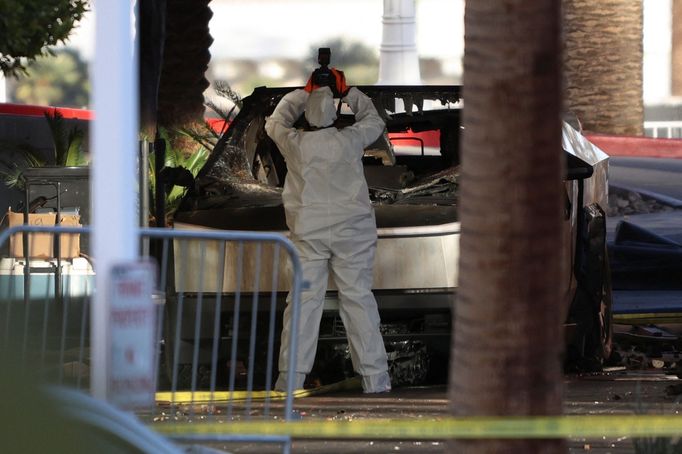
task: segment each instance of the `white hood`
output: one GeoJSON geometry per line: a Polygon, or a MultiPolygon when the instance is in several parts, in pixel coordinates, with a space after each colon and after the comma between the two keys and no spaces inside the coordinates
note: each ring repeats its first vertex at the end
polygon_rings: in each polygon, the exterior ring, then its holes
{"type": "Polygon", "coordinates": [[[312,91],[305,105],[305,117],[309,124],[314,127],[326,127],[331,125],[337,118],[335,105],[332,92],[329,87],[322,87],[312,91]]]}

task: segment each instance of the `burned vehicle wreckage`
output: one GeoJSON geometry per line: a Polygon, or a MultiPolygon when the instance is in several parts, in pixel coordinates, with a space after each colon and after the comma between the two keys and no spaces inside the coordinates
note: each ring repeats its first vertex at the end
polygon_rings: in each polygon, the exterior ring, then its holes
{"type": "MultiPolygon", "coordinates": [[[[460,227],[457,213],[461,86],[360,86],[360,90],[369,96],[386,122],[386,131],[366,149],[363,161],[371,199],[375,209],[378,237],[373,290],[379,306],[392,379],[397,386],[445,379],[450,348],[451,310],[455,304],[460,227]]],[[[244,100],[242,108],[218,143],[174,216],[175,229],[213,229],[287,232],[281,194],[287,167],[275,143],[265,134],[264,123],[283,95],[294,88],[260,88],[244,100]]],[[[570,338],[566,362],[584,369],[598,367],[611,348],[611,305],[605,239],[605,219],[607,156],[566,123],[562,138],[567,164],[564,256],[571,258],[562,305],[570,338]]],[[[352,374],[343,325],[338,315],[335,287],[329,282],[315,368],[310,375],[325,383],[352,374]]],[[[281,262],[277,297],[279,309],[283,309],[288,288],[289,266],[281,262]]],[[[183,289],[185,299],[211,286],[185,273],[183,289]]],[[[235,291],[233,272],[225,267],[222,296],[228,299],[235,291]]],[[[175,250],[177,280],[179,260],[198,262],[184,263],[184,269],[197,269],[200,260],[197,252],[181,258],[175,250]]],[[[355,117],[344,105],[338,120],[351,125],[355,117]]],[[[238,288],[247,294],[254,285],[254,278],[247,282],[245,270],[238,288]]],[[[193,332],[189,326],[182,336],[190,342],[193,332]]],[[[216,257],[207,257],[203,263],[219,263],[216,257]]],[[[243,251],[245,264],[250,252],[247,246],[243,251]]],[[[203,254],[218,254],[209,248],[203,254]]],[[[264,279],[260,288],[268,288],[264,279]]]]}

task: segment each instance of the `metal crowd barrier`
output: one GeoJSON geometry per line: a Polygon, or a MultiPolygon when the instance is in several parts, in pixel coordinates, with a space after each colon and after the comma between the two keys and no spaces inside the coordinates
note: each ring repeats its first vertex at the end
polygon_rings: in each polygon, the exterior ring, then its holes
{"type": "MultiPolygon", "coordinates": [[[[0,339],[0,352],[14,360],[12,366],[22,372],[28,372],[37,379],[51,384],[66,385],[85,390],[89,385],[89,320],[90,298],[94,289],[94,274],[89,258],[81,257],[73,260],[57,259],[2,257],[0,261],[0,324],[2,335],[0,339]],[[62,281],[57,286],[57,279],[62,281]]],[[[28,251],[28,257],[34,255],[33,248],[49,249],[44,245],[52,242],[51,236],[58,232],[60,238],[74,239],[76,235],[85,235],[89,233],[89,228],[61,227],[16,226],[0,232],[0,247],[6,246],[11,236],[15,244],[11,249],[28,251]],[[18,246],[19,242],[26,242],[27,249],[18,246]]]]}
{"type": "MultiPolygon", "coordinates": [[[[302,282],[300,264],[294,245],[281,235],[266,233],[156,229],[140,229],[140,242],[151,246],[152,255],[141,259],[157,261],[159,271],[154,300],[157,304],[157,344],[156,355],[157,397],[154,407],[137,413],[140,418],[154,424],[211,420],[216,422],[294,419],[293,403],[294,391],[273,392],[279,348],[280,313],[284,300],[283,286],[292,289],[292,340],[289,350],[289,364],[295,364],[299,296],[302,282]]],[[[90,383],[90,303],[94,288],[94,263],[83,257],[71,260],[61,259],[61,273],[55,273],[55,260],[4,258],[0,270],[0,327],[4,331],[0,340],[0,353],[11,351],[19,360],[19,366],[46,382],[86,390],[90,383]],[[56,295],[54,281],[56,274],[61,275],[63,295],[56,295]]],[[[0,233],[0,248],[13,234],[91,234],[90,228],[17,226],[0,233]]],[[[250,437],[227,435],[220,441],[281,442],[284,453],[290,450],[290,437],[257,435],[250,437]]],[[[211,441],[216,437],[186,434],[179,441],[211,441]]],[[[288,382],[294,383],[292,368],[288,382]]]]}

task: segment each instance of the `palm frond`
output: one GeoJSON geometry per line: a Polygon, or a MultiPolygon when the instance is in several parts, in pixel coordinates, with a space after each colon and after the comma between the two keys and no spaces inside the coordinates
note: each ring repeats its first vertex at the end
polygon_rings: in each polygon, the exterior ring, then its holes
{"type": "Polygon", "coordinates": [[[24,185],[23,172],[30,167],[40,167],[45,165],[45,161],[40,154],[39,150],[31,145],[26,143],[3,140],[0,143],[0,147],[5,155],[10,157],[7,159],[0,159],[0,179],[7,187],[12,188],[23,189],[24,185]]]}
{"type": "Polygon", "coordinates": [[[231,107],[229,111],[225,111],[225,109],[219,106],[209,99],[205,101],[205,105],[217,114],[221,119],[227,123],[231,121],[236,115],[235,110],[239,107],[235,104],[231,107]]]}
{"type": "MultiPolygon", "coordinates": [[[[190,171],[195,177],[207,160],[210,153],[206,147],[201,148],[193,154],[187,155],[181,150],[172,148],[168,139],[169,133],[164,130],[160,130],[159,135],[166,140],[167,147],[164,167],[183,167],[190,171]]],[[[164,190],[165,196],[166,211],[169,216],[179,207],[180,203],[186,192],[186,188],[178,186],[173,186],[168,192],[164,190]]],[[[154,165],[155,161],[155,154],[149,154],[149,183],[150,193],[153,195],[156,189],[156,174],[154,165]]],[[[175,133],[184,134],[189,137],[194,138],[188,131],[175,131],[175,133]]]]}
{"type": "Polygon", "coordinates": [[[64,166],[79,166],[87,164],[87,160],[83,153],[82,146],[85,135],[83,131],[79,128],[74,127],[68,134],[67,144],[68,144],[64,159],[64,166]]]}
{"type": "Polygon", "coordinates": [[[160,128],[159,133],[160,137],[165,141],[166,145],[165,155],[164,166],[169,167],[177,167],[179,159],[181,159],[182,153],[171,146],[172,142],[170,138],[171,134],[164,128],[160,128]]]}
{"type": "Polygon", "coordinates": [[[28,167],[42,167],[46,165],[46,163],[44,159],[36,153],[26,151],[22,156],[26,163],[28,167]]]}
{"type": "Polygon", "coordinates": [[[240,95],[235,91],[231,87],[227,82],[219,81],[214,84],[214,90],[217,95],[232,102],[232,107],[227,111],[225,107],[217,105],[212,99],[207,99],[204,104],[218,115],[221,119],[227,123],[231,122],[236,114],[243,106],[243,101],[240,95]]]}
{"type": "Polygon", "coordinates": [[[203,123],[202,126],[203,131],[198,131],[194,129],[182,129],[178,131],[178,133],[192,139],[205,149],[210,150],[214,149],[219,139],[219,135],[207,124],[209,123],[203,123]]]}
{"type": "Polygon", "coordinates": [[[54,163],[58,166],[79,166],[87,164],[87,160],[82,147],[85,135],[83,130],[75,126],[68,131],[63,116],[56,110],[52,113],[46,112],[45,117],[51,132],[54,148],[54,163]]]}
{"type": "Polygon", "coordinates": [[[243,102],[241,96],[235,91],[231,87],[228,82],[219,81],[214,84],[214,88],[217,94],[231,101],[240,109],[243,107],[243,102]]]}
{"type": "Polygon", "coordinates": [[[183,167],[187,168],[195,177],[198,172],[203,166],[206,162],[210,153],[206,148],[203,148],[198,151],[185,160],[183,167]]]}
{"type": "Polygon", "coordinates": [[[21,160],[22,159],[26,160],[31,166],[36,167],[45,165],[45,161],[37,148],[28,143],[5,140],[0,140],[0,148],[4,154],[15,155],[19,155],[21,160]]]}
{"type": "Polygon", "coordinates": [[[9,188],[23,189],[24,185],[24,181],[22,177],[23,169],[17,166],[16,163],[8,163],[4,161],[0,161],[0,164],[3,168],[0,169],[0,177],[5,185],[9,188]]]}
{"type": "Polygon", "coordinates": [[[58,165],[63,166],[65,161],[68,150],[67,139],[67,134],[65,129],[63,116],[56,109],[52,113],[48,112],[44,114],[50,130],[53,141],[54,151],[54,156],[55,164],[58,165]]]}
{"type": "Polygon", "coordinates": [[[24,189],[25,185],[25,181],[23,174],[26,169],[32,167],[36,167],[33,163],[34,156],[29,155],[18,155],[13,161],[9,162],[5,160],[0,160],[0,178],[8,188],[24,189]]]}

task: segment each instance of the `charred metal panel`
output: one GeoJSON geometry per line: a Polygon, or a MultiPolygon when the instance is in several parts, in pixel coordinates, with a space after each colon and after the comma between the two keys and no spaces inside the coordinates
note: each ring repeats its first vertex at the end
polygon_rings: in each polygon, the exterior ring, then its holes
{"type": "MultiPolygon", "coordinates": [[[[459,223],[432,226],[379,229],[374,271],[374,290],[388,290],[395,289],[404,290],[428,288],[453,289],[457,284],[457,259],[459,255],[459,223]]],[[[180,255],[180,251],[176,248],[176,261],[181,260],[188,264],[202,263],[211,269],[223,269],[223,292],[234,293],[238,287],[243,292],[253,291],[256,287],[265,288],[270,283],[263,281],[275,271],[265,268],[261,269],[260,282],[255,274],[255,252],[253,245],[245,244],[243,248],[243,271],[239,283],[236,265],[240,253],[235,245],[227,245],[224,259],[220,254],[220,249],[216,243],[213,248],[189,241],[180,255]]],[[[215,273],[207,276],[188,274],[182,276],[183,288],[175,290],[193,293],[198,292],[203,288],[217,288],[218,277],[215,273]]],[[[287,292],[291,281],[291,266],[284,260],[279,263],[278,276],[278,291],[287,292]]],[[[272,261],[273,249],[264,245],[260,253],[260,259],[266,268],[272,261]]],[[[175,228],[183,230],[204,230],[198,226],[176,222],[175,228]]],[[[334,280],[329,281],[329,291],[335,290],[334,280]]],[[[180,276],[176,275],[176,282],[180,282],[180,276]]]]}

